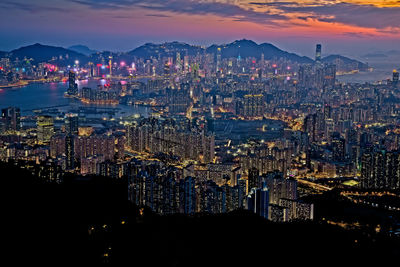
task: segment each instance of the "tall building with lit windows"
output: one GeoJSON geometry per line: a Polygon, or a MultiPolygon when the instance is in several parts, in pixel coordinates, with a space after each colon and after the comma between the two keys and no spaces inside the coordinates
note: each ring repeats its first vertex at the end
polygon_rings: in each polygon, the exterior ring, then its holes
{"type": "Polygon", "coordinates": [[[268,188],[264,187],[262,188],[253,188],[248,196],[247,202],[247,206],[248,210],[249,210],[260,216],[265,218],[268,219],[269,201],[269,193],[268,188]]]}
{"type": "Polygon", "coordinates": [[[74,114],[70,113],[71,114],[66,114],[65,119],[65,129],[68,134],[78,135],[76,134],[78,134],[79,122],[78,124],[79,120],[78,114],[74,114]]]}
{"type": "Polygon", "coordinates": [[[21,129],[20,120],[21,115],[20,114],[20,109],[16,107],[9,107],[1,110],[1,113],[2,131],[18,131],[21,129]]]}
{"type": "Polygon", "coordinates": [[[398,170],[400,169],[400,154],[397,152],[393,152],[382,150],[362,154],[361,160],[361,168],[360,187],[364,189],[391,189],[395,190],[400,188],[400,174],[398,170]]]}
{"type": "Polygon", "coordinates": [[[321,63],[322,46],[321,44],[317,44],[316,46],[316,50],[315,59],[316,63],[319,63],[317,64],[321,63]]]}
{"type": "Polygon", "coordinates": [[[54,121],[53,117],[49,116],[39,116],[37,120],[37,135],[38,143],[42,144],[46,144],[50,143],[50,140],[54,133],[54,121]]]}
{"type": "Polygon", "coordinates": [[[245,95],[243,99],[243,103],[242,108],[243,106],[242,115],[245,117],[262,117],[264,113],[264,98],[262,94],[254,95],[252,95],[248,94],[250,95],[245,95]]]}
{"type": "Polygon", "coordinates": [[[395,86],[399,84],[399,75],[400,77],[399,73],[400,74],[397,70],[393,70],[393,74],[392,81],[393,85],[395,86]]]}
{"type": "Polygon", "coordinates": [[[76,82],[76,76],[75,72],[71,71],[69,73],[69,77],[68,81],[69,85],[67,90],[67,94],[71,96],[75,96],[78,95],[78,86],[76,82]]]}
{"type": "Polygon", "coordinates": [[[72,135],[67,135],[65,139],[65,145],[66,163],[66,169],[69,170],[73,170],[75,167],[75,157],[74,140],[74,136],[72,135]]]}

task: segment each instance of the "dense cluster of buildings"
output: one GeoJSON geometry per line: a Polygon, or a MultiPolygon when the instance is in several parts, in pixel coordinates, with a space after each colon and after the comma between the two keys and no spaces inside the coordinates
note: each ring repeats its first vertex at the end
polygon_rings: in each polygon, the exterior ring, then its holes
{"type": "MultiPolygon", "coordinates": [[[[148,117],[133,116],[87,119],[84,114],[43,112],[21,118],[21,110],[15,107],[1,108],[0,160],[22,162],[42,177],[52,180],[60,180],[66,171],[82,175],[102,175],[116,178],[127,177],[129,181],[129,199],[138,205],[147,206],[161,214],[181,213],[190,214],[201,212],[222,213],[240,209],[248,209],[273,221],[288,221],[300,219],[313,219],[313,205],[302,201],[298,194],[298,179],[315,181],[319,178],[352,179],[363,190],[398,190],[400,186],[399,136],[400,132],[399,75],[395,71],[391,82],[371,84],[341,84],[336,82],[336,65],[321,63],[321,46],[317,46],[315,64],[294,63],[286,59],[265,60],[263,55],[259,58],[222,58],[220,52],[213,56],[208,54],[184,55],[180,52],[168,57],[137,58],[132,64],[114,64],[109,57],[101,64],[107,64],[109,75],[126,75],[122,82],[111,81],[96,88],[78,87],[76,81],[83,71],[68,70],[68,83],[65,96],[77,98],[84,102],[103,105],[113,104],[144,105],[152,108],[148,117]],[[150,76],[145,79],[136,79],[133,73],[138,76],[150,76]]],[[[90,75],[95,75],[103,68],[89,63],[90,75]]]]}
{"type": "Polygon", "coordinates": [[[128,126],[127,133],[127,140],[128,146],[131,150],[141,152],[148,152],[154,154],[160,153],[178,155],[183,160],[193,160],[206,163],[212,162],[214,159],[214,136],[205,132],[204,129],[200,129],[198,125],[194,125],[186,118],[179,122],[179,121],[168,119],[163,121],[153,118],[151,119],[144,119],[137,122],[137,124],[128,126]]]}

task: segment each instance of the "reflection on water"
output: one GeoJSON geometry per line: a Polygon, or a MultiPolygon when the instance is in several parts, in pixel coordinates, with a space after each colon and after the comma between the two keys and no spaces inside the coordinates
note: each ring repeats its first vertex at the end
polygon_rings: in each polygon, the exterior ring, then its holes
{"type": "MultiPolygon", "coordinates": [[[[115,106],[99,105],[86,104],[82,103],[78,100],[64,97],[68,84],[64,82],[60,82],[58,83],[33,83],[23,87],[10,89],[5,89],[0,92],[0,108],[11,106],[20,107],[23,114],[31,114],[33,110],[51,107],[64,106],[59,108],[62,110],[67,110],[71,108],[88,107],[116,107],[121,115],[126,115],[140,114],[146,117],[150,111],[148,107],[119,105],[115,106]]],[[[106,80],[95,81],[93,80],[84,80],[78,82],[78,88],[87,87],[91,87],[93,88],[100,84],[105,85],[106,80]]]]}
{"type": "Polygon", "coordinates": [[[361,61],[366,62],[373,68],[373,72],[363,72],[355,74],[337,76],[338,81],[342,82],[353,83],[357,83],[374,82],[381,81],[389,79],[392,79],[392,75],[393,69],[400,69],[400,56],[396,55],[391,57],[385,58],[361,59],[361,61]]]}

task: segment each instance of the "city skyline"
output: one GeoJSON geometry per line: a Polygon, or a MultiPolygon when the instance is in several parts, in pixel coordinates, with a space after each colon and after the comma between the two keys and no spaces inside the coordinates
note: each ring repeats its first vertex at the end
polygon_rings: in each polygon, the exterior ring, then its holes
{"type": "Polygon", "coordinates": [[[63,264],[67,263],[155,266],[263,266],[273,262],[290,264],[332,262],[397,262],[400,251],[400,1],[270,0],[52,0],[5,0],[0,3],[0,139],[0,169],[3,186],[6,255],[15,262],[63,264]]]}
{"type": "Polygon", "coordinates": [[[0,43],[0,50],[11,50],[21,46],[38,42],[52,45],[67,46],[81,44],[97,50],[126,51],[148,42],[180,41],[193,44],[206,45],[225,43],[244,38],[253,40],[259,43],[267,42],[278,46],[283,49],[309,56],[313,55],[313,44],[322,43],[327,53],[362,53],[393,50],[400,40],[400,27],[396,16],[400,11],[400,4],[396,2],[378,1],[325,1],[321,3],[310,1],[293,2],[287,1],[179,1],[92,1],[88,0],[78,1],[38,1],[32,2],[12,0],[1,3],[2,11],[0,11],[3,25],[8,25],[0,31],[3,37],[0,43]]]}

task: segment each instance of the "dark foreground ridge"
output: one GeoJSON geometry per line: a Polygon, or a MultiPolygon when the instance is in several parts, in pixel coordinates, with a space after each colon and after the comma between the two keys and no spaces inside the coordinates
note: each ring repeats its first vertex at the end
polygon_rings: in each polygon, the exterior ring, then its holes
{"type": "Polygon", "coordinates": [[[74,265],[89,264],[93,266],[101,264],[136,266],[249,266],[257,263],[257,266],[268,266],[274,263],[282,266],[292,263],[305,263],[319,266],[324,262],[345,264],[349,262],[361,263],[373,260],[385,261],[398,258],[400,249],[398,240],[380,236],[372,236],[356,230],[345,230],[336,226],[314,222],[272,223],[246,211],[237,211],[223,215],[197,214],[193,216],[176,215],[170,216],[159,216],[146,209],[137,208],[127,200],[127,185],[124,179],[115,180],[104,177],[91,177],[67,176],[61,184],[45,182],[23,170],[1,162],[0,166],[1,180],[1,191],[3,211],[2,218],[6,223],[2,230],[2,242],[6,247],[2,261],[11,260],[15,266],[25,263],[35,264],[74,265]]]}

